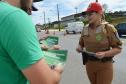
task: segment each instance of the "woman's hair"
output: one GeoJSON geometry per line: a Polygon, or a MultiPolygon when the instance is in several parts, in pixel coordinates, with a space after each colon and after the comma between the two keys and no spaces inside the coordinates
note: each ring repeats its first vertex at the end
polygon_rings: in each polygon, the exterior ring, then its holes
{"type": "MultiPolygon", "coordinates": [[[[105,14],[104,13],[99,15],[101,15],[102,22],[103,21],[105,21],[105,14]]],[[[96,12],[96,13],[100,14],[97,12],[96,12]]]]}
{"type": "Polygon", "coordinates": [[[105,20],[105,14],[102,14],[102,20],[105,20]]]}

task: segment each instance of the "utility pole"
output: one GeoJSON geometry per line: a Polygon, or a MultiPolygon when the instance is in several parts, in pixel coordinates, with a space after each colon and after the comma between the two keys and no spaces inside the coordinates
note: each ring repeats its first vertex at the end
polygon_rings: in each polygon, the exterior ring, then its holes
{"type": "Polygon", "coordinates": [[[57,12],[58,18],[58,22],[59,32],[61,28],[60,29],[60,25],[59,14],[59,5],[57,3],[57,12]]]}
{"type": "Polygon", "coordinates": [[[48,18],[48,27],[50,30],[50,18],[48,18]]]}
{"type": "Polygon", "coordinates": [[[77,15],[77,12],[78,8],[76,7],[75,6],[76,13],[77,15]]]}
{"type": "Polygon", "coordinates": [[[43,12],[44,16],[44,28],[46,28],[46,22],[45,15],[45,11],[43,12]]]}

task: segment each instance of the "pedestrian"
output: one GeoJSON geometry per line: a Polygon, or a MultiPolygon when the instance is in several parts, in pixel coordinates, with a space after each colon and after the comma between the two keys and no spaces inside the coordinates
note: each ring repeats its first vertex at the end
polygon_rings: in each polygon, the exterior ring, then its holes
{"type": "MultiPolygon", "coordinates": [[[[86,11],[88,22],[89,24],[86,26],[85,26],[83,30],[79,41],[79,45],[76,50],[79,52],[84,52],[87,54],[83,54],[87,56],[86,68],[87,74],[91,84],[112,84],[113,76],[113,57],[119,53],[121,52],[122,47],[122,43],[119,39],[117,31],[113,25],[105,21],[104,12],[102,6],[97,2],[93,2],[92,4],[91,2],[86,11]]],[[[85,60],[85,58],[82,59],[85,60]]]]}
{"type": "Polygon", "coordinates": [[[1,30],[0,37],[0,84],[27,84],[28,80],[29,82],[29,84],[58,84],[60,80],[60,76],[62,71],[62,68],[57,66],[56,68],[52,69],[50,68],[43,58],[44,56],[38,41],[37,35],[35,30],[35,26],[33,24],[31,19],[28,15],[31,10],[29,12],[29,8],[30,10],[32,4],[32,0],[4,0],[0,1],[0,32],[1,30]]]}

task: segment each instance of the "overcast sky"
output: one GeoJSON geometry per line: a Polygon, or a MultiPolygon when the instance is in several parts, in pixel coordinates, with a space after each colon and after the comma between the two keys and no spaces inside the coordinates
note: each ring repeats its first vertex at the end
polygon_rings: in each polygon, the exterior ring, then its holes
{"type": "MultiPolygon", "coordinates": [[[[34,6],[38,8],[39,10],[40,11],[34,12],[33,11],[32,16],[34,24],[40,23],[43,24],[44,18],[43,12],[45,11],[46,19],[46,23],[48,23],[48,18],[50,18],[51,23],[52,21],[56,21],[57,19],[57,4],[59,5],[60,17],[60,18],[66,16],[73,14],[77,13],[76,12],[75,7],[79,8],[77,10],[78,14],[79,13],[83,11],[85,11],[89,4],[90,3],[96,1],[94,0],[45,0],[41,2],[34,3],[34,6]]],[[[107,4],[108,8],[108,11],[118,11],[123,10],[121,11],[126,11],[126,0],[99,0],[99,3],[103,4],[107,4]]]]}

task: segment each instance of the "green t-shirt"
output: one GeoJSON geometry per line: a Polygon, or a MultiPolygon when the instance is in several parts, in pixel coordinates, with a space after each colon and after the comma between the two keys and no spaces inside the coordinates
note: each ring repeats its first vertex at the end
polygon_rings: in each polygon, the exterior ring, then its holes
{"type": "Polygon", "coordinates": [[[43,53],[41,50],[36,33],[35,28],[30,17],[24,12],[18,8],[12,6],[6,3],[2,2],[0,2],[0,84],[26,84],[27,80],[26,79],[22,73],[21,70],[27,68],[38,61],[42,58],[43,58],[43,53]]]}

